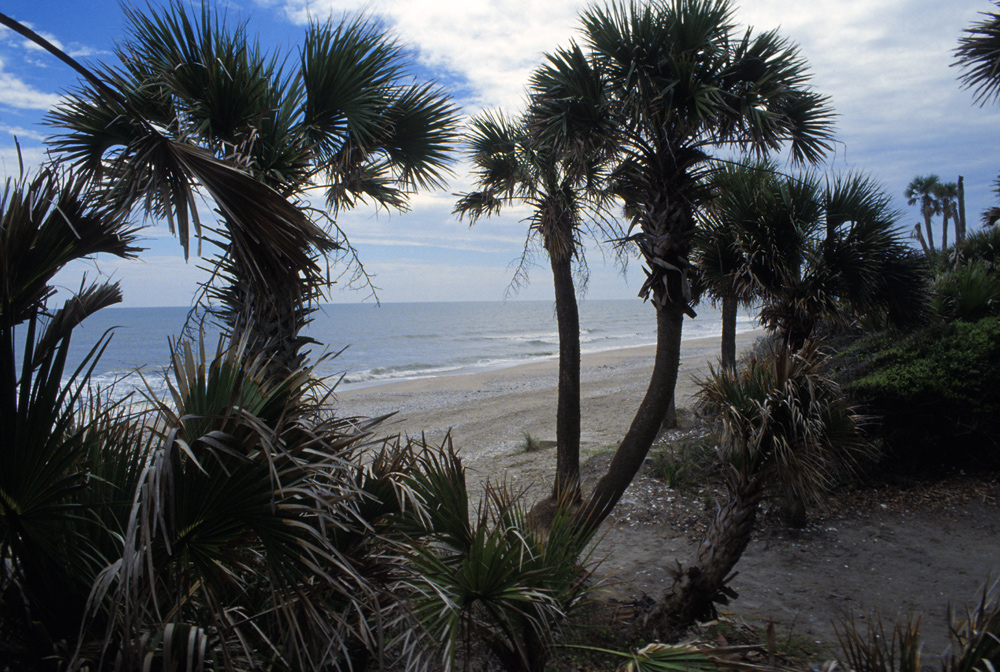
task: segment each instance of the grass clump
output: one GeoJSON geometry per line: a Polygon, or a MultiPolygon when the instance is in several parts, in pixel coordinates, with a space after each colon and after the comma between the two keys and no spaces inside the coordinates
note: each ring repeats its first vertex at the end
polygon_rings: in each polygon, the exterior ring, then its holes
{"type": "Polygon", "coordinates": [[[713,434],[694,438],[683,439],[668,443],[660,450],[652,454],[647,469],[651,476],[666,483],[669,487],[677,489],[703,482],[705,477],[713,471],[716,451],[717,437],[713,434]]]}
{"type": "Polygon", "coordinates": [[[528,453],[537,452],[549,448],[555,447],[556,443],[555,441],[541,440],[534,437],[527,431],[523,431],[523,439],[520,445],[522,452],[528,453]]]}

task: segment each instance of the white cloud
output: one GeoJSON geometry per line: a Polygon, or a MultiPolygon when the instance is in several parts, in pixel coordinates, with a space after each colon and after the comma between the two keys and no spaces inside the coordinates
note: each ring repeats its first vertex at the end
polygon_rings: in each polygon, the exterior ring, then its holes
{"type": "Polygon", "coordinates": [[[484,107],[516,108],[521,105],[529,74],[540,63],[543,54],[566,42],[577,23],[577,12],[584,3],[567,0],[549,0],[543,3],[533,3],[526,0],[498,0],[491,2],[451,0],[318,0],[288,0],[284,5],[286,13],[295,21],[303,23],[310,19],[321,20],[351,12],[363,11],[386,19],[406,44],[417,47],[424,66],[443,69],[461,76],[472,92],[470,100],[463,101],[472,112],[484,107]]]}
{"type": "Polygon", "coordinates": [[[6,133],[19,139],[20,140],[26,139],[42,142],[46,139],[45,134],[33,129],[17,126],[12,126],[5,124],[0,124],[0,132],[6,133]]]}
{"type": "Polygon", "coordinates": [[[190,306],[200,283],[208,279],[208,273],[199,266],[205,265],[195,258],[186,263],[180,255],[144,255],[137,259],[124,261],[113,257],[102,257],[96,260],[81,261],[68,265],[54,278],[53,285],[61,290],[56,300],[65,300],[67,291],[76,291],[80,285],[80,279],[85,273],[89,282],[100,281],[120,282],[123,294],[122,307],[164,306],[190,306]]]}
{"type": "Polygon", "coordinates": [[[0,176],[4,179],[18,176],[20,169],[20,163],[23,162],[25,172],[30,173],[46,160],[44,147],[22,145],[19,158],[17,149],[12,143],[8,146],[5,142],[0,148],[0,176]]]}
{"type": "Polygon", "coordinates": [[[56,104],[60,98],[57,94],[41,91],[33,87],[5,68],[4,60],[0,56],[0,90],[4,94],[0,98],[0,103],[7,106],[20,109],[47,110],[56,104]]]}

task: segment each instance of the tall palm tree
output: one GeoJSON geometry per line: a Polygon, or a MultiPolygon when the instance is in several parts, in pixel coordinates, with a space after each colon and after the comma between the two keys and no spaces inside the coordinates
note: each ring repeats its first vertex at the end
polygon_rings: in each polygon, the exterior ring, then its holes
{"type": "Polygon", "coordinates": [[[102,184],[108,199],[124,208],[142,206],[147,214],[167,219],[188,254],[191,222],[196,236],[204,237],[198,210],[198,191],[204,188],[217,207],[221,225],[213,240],[220,249],[216,266],[223,282],[208,293],[220,305],[219,316],[237,340],[249,333],[251,353],[265,352],[293,371],[301,361],[299,331],[308,320],[311,305],[330,278],[320,262],[329,252],[350,247],[328,214],[315,223],[305,216],[308,191],[319,187],[325,190],[328,208],[334,213],[366,200],[388,208],[404,209],[413,189],[442,185],[456,122],[455,111],[442,90],[409,76],[405,52],[375,22],[362,18],[309,26],[298,59],[263,52],[242,26],[230,26],[205,4],[197,16],[176,0],[165,7],[143,13],[127,8],[128,36],[116,49],[118,64],[103,71],[102,86],[83,85],[52,113],[50,121],[62,130],[53,143],[64,159],[102,184]],[[252,211],[231,207],[233,199],[252,199],[245,192],[271,193],[284,207],[252,211]],[[211,173],[177,170],[189,155],[212,158],[211,173]],[[151,123],[159,133],[160,145],[149,146],[147,128],[151,123]],[[295,212],[295,227],[282,222],[279,213],[295,212]],[[239,184],[242,175],[252,177],[256,187],[239,184]],[[114,98],[103,95],[107,87],[119,93],[114,98]]]}
{"type": "Polygon", "coordinates": [[[931,217],[941,212],[941,205],[934,192],[940,183],[939,176],[933,175],[917,176],[909,184],[904,193],[908,205],[918,205],[924,221],[925,234],[921,233],[918,225],[915,234],[928,258],[932,258],[936,251],[931,223],[931,217]]]}
{"type": "Polygon", "coordinates": [[[716,603],[734,595],[726,585],[753,532],[757,512],[764,496],[770,491],[795,491],[800,498],[820,496],[836,474],[853,468],[868,455],[867,443],[859,432],[859,417],[847,403],[837,384],[822,373],[824,358],[813,344],[797,353],[780,347],[761,359],[754,358],[737,368],[714,370],[700,383],[699,402],[716,411],[723,432],[719,452],[726,471],[727,500],[721,505],[687,569],[678,567],[671,585],[648,620],[659,635],[672,635],[697,621],[714,616],[716,603]]]}
{"type": "Polygon", "coordinates": [[[650,385],[629,430],[583,512],[594,525],[609,513],[642,463],[672,399],[677,373],[683,317],[694,315],[689,288],[690,253],[696,226],[694,214],[705,199],[699,180],[715,148],[736,147],[759,153],[777,149],[787,141],[795,162],[817,162],[830,147],[832,113],[826,99],[809,89],[807,69],[796,48],[773,32],[755,33],[738,29],[728,0],[660,0],[652,2],[619,2],[587,9],[582,16],[584,50],[576,45],[552,55],[533,80],[528,126],[533,134],[558,151],[585,155],[602,135],[616,148],[612,185],[632,212],[631,237],[644,261],[646,277],[639,295],[652,301],[657,315],[657,349],[650,385]]]}
{"type": "Polygon", "coordinates": [[[765,194],[774,189],[771,184],[776,178],[777,164],[772,161],[746,161],[735,164],[725,163],[712,170],[707,179],[712,198],[699,215],[699,228],[695,236],[692,259],[697,271],[697,282],[721,306],[722,318],[721,352],[720,359],[722,368],[733,369],[736,363],[736,328],[737,312],[740,305],[750,306],[760,297],[753,279],[755,274],[749,270],[751,265],[764,263],[763,253],[751,233],[755,230],[754,223],[762,219],[766,205],[765,194]]]}
{"type": "MultiPolygon", "coordinates": [[[[471,222],[500,211],[503,207],[524,203],[532,209],[528,217],[529,237],[538,236],[549,259],[553,275],[559,343],[559,367],[557,413],[557,463],[552,497],[557,501],[570,502],[579,499],[580,393],[580,326],[572,264],[582,255],[581,232],[588,227],[585,211],[599,209],[601,199],[597,189],[600,175],[600,157],[591,155],[584,164],[575,163],[573,156],[558,156],[549,148],[533,144],[522,123],[499,113],[485,112],[471,119],[468,137],[468,156],[475,170],[477,190],[460,195],[454,212],[461,217],[468,215],[471,222]]],[[[524,271],[523,259],[518,274],[524,271]]]]}

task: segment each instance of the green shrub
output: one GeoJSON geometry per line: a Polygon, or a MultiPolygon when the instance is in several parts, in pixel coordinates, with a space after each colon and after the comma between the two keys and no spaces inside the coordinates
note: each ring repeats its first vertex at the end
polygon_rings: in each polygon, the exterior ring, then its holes
{"type": "Polygon", "coordinates": [[[877,431],[883,442],[883,464],[895,467],[925,468],[983,466],[995,466],[1000,463],[996,442],[1000,425],[1000,318],[989,317],[975,322],[958,321],[935,326],[903,339],[878,336],[864,339],[841,355],[839,377],[845,388],[877,421],[877,431]]]}
{"type": "Polygon", "coordinates": [[[959,320],[975,321],[992,314],[995,315],[1000,309],[1000,276],[983,262],[978,260],[951,271],[941,274],[934,283],[934,296],[932,302],[932,311],[943,321],[959,320]]]}

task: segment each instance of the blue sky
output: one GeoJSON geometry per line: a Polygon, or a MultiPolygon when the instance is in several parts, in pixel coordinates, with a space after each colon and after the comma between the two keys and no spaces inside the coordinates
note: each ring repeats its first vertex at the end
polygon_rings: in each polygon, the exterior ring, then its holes
{"type": "MultiPolygon", "coordinates": [[[[1000,137],[1000,107],[974,107],[972,93],[959,87],[952,54],[962,30],[993,7],[988,0],[757,0],[736,1],[738,22],[762,30],[775,29],[798,44],[813,73],[814,89],[830,96],[837,113],[837,148],[826,167],[832,171],[863,170],[880,180],[903,214],[899,223],[910,229],[920,216],[915,207],[907,207],[902,195],[907,183],[917,174],[936,173],[947,181],[965,175],[970,226],[995,199],[990,188],[1000,169],[996,151],[1000,137]]],[[[247,22],[264,44],[288,50],[299,44],[306,22],[361,11],[380,17],[404,44],[411,46],[418,70],[446,86],[466,115],[491,107],[519,108],[528,76],[544,53],[566,43],[576,29],[578,12],[588,3],[572,0],[371,0],[367,2],[318,0],[234,0],[215,3],[233,19],[247,22]]],[[[407,214],[387,214],[363,206],[338,218],[379,289],[382,301],[459,300],[501,300],[524,245],[523,212],[512,211],[471,228],[451,216],[455,193],[470,188],[466,168],[459,164],[446,191],[416,195],[407,214]]],[[[76,79],[71,70],[7,30],[0,33],[0,174],[16,174],[15,135],[29,165],[43,160],[46,129],[38,124],[42,115],[76,79]]],[[[63,285],[78,286],[80,270],[109,275],[122,283],[126,306],[188,305],[203,274],[196,259],[185,262],[165,226],[149,222],[141,260],[127,263],[103,260],[59,277],[63,285]]],[[[117,1],[3,0],[1,11],[28,24],[89,65],[111,59],[114,42],[124,34],[125,19],[117,1]]],[[[634,297],[643,276],[636,264],[624,279],[613,262],[592,246],[587,255],[591,274],[588,298],[634,297]]],[[[537,254],[530,284],[516,295],[525,299],[551,299],[551,278],[543,255],[537,254]]],[[[331,292],[330,301],[365,301],[367,291],[345,291],[343,281],[331,292]]]]}

